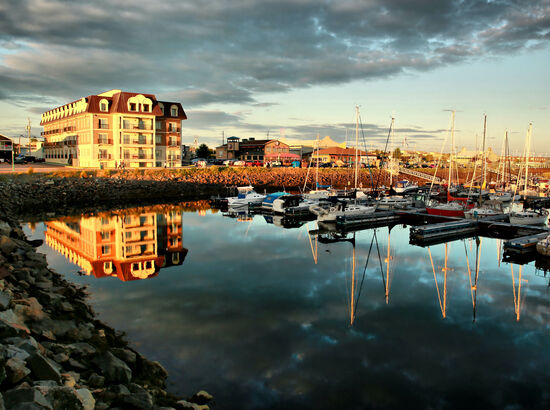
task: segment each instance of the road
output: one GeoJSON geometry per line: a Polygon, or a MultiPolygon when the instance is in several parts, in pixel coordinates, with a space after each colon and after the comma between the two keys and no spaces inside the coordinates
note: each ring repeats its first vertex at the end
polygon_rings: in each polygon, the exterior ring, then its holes
{"type": "Polygon", "coordinates": [[[47,163],[39,163],[17,164],[14,165],[14,171],[12,171],[12,165],[7,163],[0,163],[0,174],[8,174],[13,172],[18,173],[28,173],[29,168],[32,168],[34,172],[38,172],[45,173],[58,171],[69,170],[74,170],[74,168],[70,168],[65,166],[47,163]]]}

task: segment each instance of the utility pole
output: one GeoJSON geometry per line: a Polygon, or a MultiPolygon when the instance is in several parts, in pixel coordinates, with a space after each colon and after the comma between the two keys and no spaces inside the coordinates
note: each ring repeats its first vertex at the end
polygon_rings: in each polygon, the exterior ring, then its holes
{"type": "Polygon", "coordinates": [[[26,127],[28,140],[28,150],[27,155],[30,155],[31,130],[31,122],[29,117],[28,119],[28,123],[26,127]]]}

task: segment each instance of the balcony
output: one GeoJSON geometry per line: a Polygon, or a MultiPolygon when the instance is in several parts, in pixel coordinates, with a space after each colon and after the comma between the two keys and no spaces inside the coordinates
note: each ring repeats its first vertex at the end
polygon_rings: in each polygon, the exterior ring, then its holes
{"type": "Polygon", "coordinates": [[[111,139],[99,139],[98,142],[99,145],[111,145],[113,144],[113,140],[111,139]]]}
{"type": "Polygon", "coordinates": [[[135,155],[135,154],[130,156],[130,159],[148,160],[152,160],[153,158],[153,156],[149,154],[141,154],[135,155]]]}
{"type": "Polygon", "coordinates": [[[152,124],[142,123],[131,123],[124,121],[123,124],[123,129],[128,130],[151,130],[153,129],[152,124]]]}
{"type": "Polygon", "coordinates": [[[98,125],[99,130],[100,129],[109,129],[109,125],[108,124],[100,123],[98,125]]]}
{"type": "Polygon", "coordinates": [[[98,157],[99,160],[110,160],[112,159],[112,155],[110,154],[99,154],[98,157]]]}

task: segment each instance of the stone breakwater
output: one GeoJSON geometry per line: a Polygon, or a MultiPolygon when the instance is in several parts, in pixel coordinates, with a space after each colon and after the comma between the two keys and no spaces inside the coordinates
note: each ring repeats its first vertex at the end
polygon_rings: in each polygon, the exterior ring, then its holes
{"type": "MultiPolygon", "coordinates": [[[[208,198],[213,195],[226,193],[225,187],[252,184],[258,191],[297,190],[303,189],[307,177],[309,187],[313,186],[315,170],[298,169],[288,168],[252,168],[248,169],[216,168],[201,169],[160,170],[146,171],[110,171],[59,173],[55,175],[41,174],[12,176],[0,178],[0,204],[12,214],[23,215],[33,215],[53,212],[61,214],[77,210],[94,210],[99,208],[126,207],[135,205],[208,198]]],[[[350,187],[354,180],[353,169],[320,169],[318,179],[320,184],[333,186],[337,188],[350,187]]],[[[359,182],[363,187],[371,186],[371,175],[367,170],[360,170],[359,182]]],[[[381,184],[385,183],[384,174],[379,178],[376,170],[372,177],[381,184]]]]}

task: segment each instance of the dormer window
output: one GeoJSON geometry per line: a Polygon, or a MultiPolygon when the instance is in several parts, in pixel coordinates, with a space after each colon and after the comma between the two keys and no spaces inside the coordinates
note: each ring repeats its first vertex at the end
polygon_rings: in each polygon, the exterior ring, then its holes
{"type": "Polygon", "coordinates": [[[143,104],[142,107],[142,111],[145,112],[150,112],[150,106],[147,104],[143,104]]]}
{"type": "Polygon", "coordinates": [[[161,103],[159,103],[159,107],[162,113],[162,115],[165,115],[164,109],[164,105],[161,103]]]}
{"type": "Polygon", "coordinates": [[[176,117],[178,116],[178,107],[173,105],[172,107],[171,105],[171,116],[176,117]]]}
{"type": "Polygon", "coordinates": [[[108,112],[108,106],[109,108],[108,101],[105,99],[101,99],[99,104],[101,113],[102,112],[108,112]]]}
{"type": "Polygon", "coordinates": [[[130,103],[129,106],[129,110],[132,111],[136,111],[136,103],[130,103]]]}

